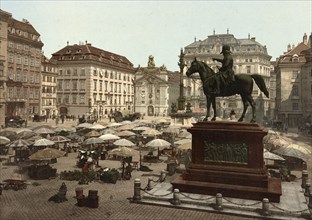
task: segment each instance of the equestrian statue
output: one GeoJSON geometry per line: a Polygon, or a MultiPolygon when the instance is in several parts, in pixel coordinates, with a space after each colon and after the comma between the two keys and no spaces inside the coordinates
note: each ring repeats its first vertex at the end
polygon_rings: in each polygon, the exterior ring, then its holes
{"type": "Polygon", "coordinates": [[[269,93],[267,89],[264,81],[261,75],[257,74],[239,74],[235,75],[233,69],[233,60],[230,49],[229,45],[223,45],[221,54],[225,57],[222,59],[213,58],[214,61],[222,62],[222,67],[220,68],[218,73],[215,73],[206,63],[196,60],[196,57],[192,62],[190,67],[185,74],[189,77],[194,73],[199,73],[203,86],[203,90],[206,97],[207,103],[207,112],[206,116],[203,121],[207,121],[209,116],[209,110],[212,103],[214,114],[211,121],[216,121],[216,97],[224,97],[231,96],[237,94],[241,96],[243,104],[243,111],[241,116],[238,121],[243,121],[248,107],[248,102],[251,106],[252,110],[252,118],[250,122],[256,122],[256,105],[252,97],[253,85],[253,79],[261,91],[269,98],[269,93]]]}

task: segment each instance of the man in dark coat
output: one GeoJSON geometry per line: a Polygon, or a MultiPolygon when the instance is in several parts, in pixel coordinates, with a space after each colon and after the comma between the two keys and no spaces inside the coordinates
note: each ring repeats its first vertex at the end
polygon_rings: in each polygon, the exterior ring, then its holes
{"type": "Polygon", "coordinates": [[[219,70],[219,77],[216,77],[216,82],[217,86],[216,90],[216,94],[220,94],[220,88],[221,80],[225,86],[226,87],[235,80],[235,78],[233,68],[233,58],[231,54],[230,47],[229,45],[223,45],[221,53],[224,57],[223,59],[213,58],[213,61],[217,61],[222,63],[222,67],[219,70]]]}

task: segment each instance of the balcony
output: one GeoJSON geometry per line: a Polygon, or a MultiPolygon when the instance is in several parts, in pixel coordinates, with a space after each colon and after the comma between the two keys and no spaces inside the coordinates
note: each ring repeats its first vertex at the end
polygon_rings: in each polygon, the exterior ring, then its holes
{"type": "Polygon", "coordinates": [[[26,102],[27,100],[26,99],[16,98],[8,98],[7,97],[6,102],[11,102],[9,103],[16,102],[26,102]]]}

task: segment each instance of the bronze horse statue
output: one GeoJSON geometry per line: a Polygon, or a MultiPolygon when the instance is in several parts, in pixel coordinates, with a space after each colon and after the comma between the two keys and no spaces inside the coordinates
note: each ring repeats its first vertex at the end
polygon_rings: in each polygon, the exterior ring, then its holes
{"type": "Polygon", "coordinates": [[[235,81],[226,86],[223,83],[220,87],[220,94],[215,94],[214,90],[216,83],[216,77],[219,77],[219,74],[214,72],[206,63],[199,61],[195,58],[190,67],[185,74],[189,77],[194,73],[198,72],[203,85],[203,90],[206,97],[207,103],[207,112],[206,116],[203,121],[207,121],[209,116],[209,111],[211,103],[212,105],[214,114],[211,121],[216,121],[216,97],[222,97],[231,96],[237,94],[241,96],[244,108],[241,116],[238,121],[243,121],[248,107],[248,102],[252,108],[252,116],[251,123],[256,122],[256,113],[255,115],[256,108],[255,103],[252,97],[253,85],[253,78],[260,90],[264,93],[266,97],[269,97],[269,93],[267,89],[264,81],[261,75],[257,74],[247,75],[249,74],[239,74],[235,75],[235,81]]]}

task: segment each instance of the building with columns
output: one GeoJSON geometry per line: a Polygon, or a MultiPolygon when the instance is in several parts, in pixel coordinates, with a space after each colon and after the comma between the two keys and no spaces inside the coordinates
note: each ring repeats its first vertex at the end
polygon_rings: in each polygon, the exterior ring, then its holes
{"type": "Polygon", "coordinates": [[[58,69],[55,63],[52,63],[48,58],[43,55],[42,57],[41,66],[41,104],[40,109],[41,115],[45,115],[48,118],[52,118],[52,117],[57,115],[58,113],[56,105],[57,98],[56,85],[58,74],[58,69]]]}
{"type": "Polygon", "coordinates": [[[67,44],[64,48],[52,54],[51,62],[55,63],[58,69],[57,88],[57,104],[58,114],[63,115],[72,115],[76,117],[84,115],[91,115],[98,118],[105,117],[114,112],[126,110],[133,111],[133,101],[134,91],[132,83],[133,77],[135,70],[132,63],[124,56],[112,53],[92,46],[91,43],[86,42],[72,45],[67,44]]]}
{"type": "MultiPolygon", "coordinates": [[[[6,31],[7,35],[6,40],[1,41],[1,46],[7,46],[5,47],[1,47],[1,55],[3,52],[6,56],[7,60],[3,69],[5,77],[5,115],[10,116],[18,115],[22,117],[25,117],[36,114],[40,114],[40,89],[41,67],[41,57],[43,44],[40,39],[40,35],[32,25],[26,20],[19,21],[15,19],[8,13],[6,13],[7,22],[7,26],[5,25],[1,26],[1,32],[6,31]],[[3,48],[7,48],[5,53],[3,48]]],[[[1,15],[6,14],[2,10],[1,15]]],[[[1,20],[6,17],[1,16],[1,20]]]]}
{"type": "MultiPolygon", "coordinates": [[[[227,34],[217,34],[209,35],[205,40],[196,40],[184,48],[185,57],[184,58],[187,66],[189,66],[195,57],[199,60],[207,63],[217,73],[218,69],[222,64],[212,60],[212,58],[218,58],[222,59],[222,55],[220,54],[222,46],[226,44],[230,46],[234,62],[234,69],[235,74],[243,73],[248,74],[260,74],[264,79],[267,86],[269,88],[270,76],[270,62],[271,56],[268,54],[266,46],[263,45],[256,41],[256,38],[248,36],[246,39],[238,39],[227,31],[227,34]]],[[[191,81],[190,79],[185,78],[184,80],[186,101],[191,103],[194,111],[205,111],[206,105],[206,100],[202,90],[202,85],[200,80],[191,81]]],[[[243,109],[243,105],[240,96],[236,95],[231,97],[217,98],[217,106],[218,116],[221,117],[228,118],[231,110],[235,110],[236,115],[240,115],[243,109]]],[[[253,90],[252,94],[257,106],[257,120],[260,122],[267,118],[269,111],[269,106],[270,100],[263,95],[258,87],[254,84],[253,90]]],[[[251,108],[248,108],[246,116],[246,120],[251,119],[251,108]]]]}
{"type": "Polygon", "coordinates": [[[309,39],[305,33],[303,39],[297,46],[288,44],[286,52],[278,58],[275,70],[276,74],[276,109],[278,120],[283,122],[283,124],[289,127],[297,127],[303,124],[309,116],[311,119],[311,97],[312,93],[311,50],[311,35],[309,39]]]}
{"type": "Polygon", "coordinates": [[[149,56],[147,67],[138,67],[135,73],[134,85],[135,87],[135,111],[148,116],[167,116],[170,112],[170,107],[172,103],[176,103],[179,96],[179,72],[174,72],[168,71],[164,65],[156,67],[153,56],[149,56]]]}

